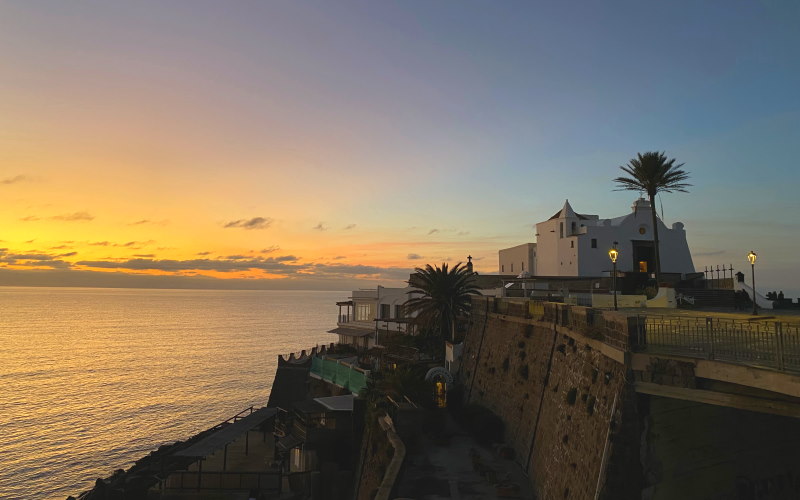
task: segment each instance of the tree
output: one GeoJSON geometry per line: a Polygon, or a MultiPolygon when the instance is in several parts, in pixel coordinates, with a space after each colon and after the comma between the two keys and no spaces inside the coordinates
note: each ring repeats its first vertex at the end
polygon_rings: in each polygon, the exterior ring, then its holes
{"type": "Polygon", "coordinates": [[[689,178],[689,174],[680,168],[685,164],[675,165],[675,158],[667,160],[663,152],[656,152],[637,153],[637,158],[631,159],[627,165],[619,167],[631,177],[618,177],[613,180],[617,183],[618,190],[642,191],[647,193],[651,207],[653,230],[656,283],[659,282],[661,273],[657,217],[655,205],[655,195],[661,192],[687,192],[686,188],[692,185],[684,182],[689,178]]]}
{"type": "Polygon", "coordinates": [[[444,263],[439,267],[434,267],[429,264],[424,268],[416,268],[409,280],[409,285],[415,289],[409,292],[410,297],[405,304],[406,310],[411,315],[416,314],[415,321],[420,327],[431,329],[434,333],[454,340],[456,319],[460,316],[468,314],[471,302],[470,295],[480,293],[475,282],[474,273],[460,263],[450,268],[444,263]]]}

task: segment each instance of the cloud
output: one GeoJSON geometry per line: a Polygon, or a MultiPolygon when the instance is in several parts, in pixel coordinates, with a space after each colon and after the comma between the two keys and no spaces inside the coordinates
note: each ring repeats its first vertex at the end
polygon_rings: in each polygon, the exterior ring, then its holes
{"type": "Polygon", "coordinates": [[[16,176],[7,178],[0,180],[0,184],[5,185],[15,184],[17,183],[31,180],[30,178],[24,175],[18,175],[16,176]]]}
{"type": "Polygon", "coordinates": [[[273,245],[268,247],[267,247],[260,250],[260,253],[264,254],[268,253],[272,253],[281,249],[278,245],[273,245]]]}
{"type": "Polygon", "coordinates": [[[195,255],[202,256],[206,256],[211,254],[213,252],[207,251],[202,251],[204,252],[199,252],[195,255]]]}
{"type": "Polygon", "coordinates": [[[107,241],[103,241],[89,242],[88,244],[92,246],[106,246],[126,248],[135,249],[139,249],[146,246],[156,243],[156,241],[154,240],[139,241],[133,240],[135,241],[129,241],[125,243],[115,243],[107,241]]]}
{"type": "Polygon", "coordinates": [[[428,235],[432,235],[432,234],[440,232],[440,230],[435,228],[433,229],[431,229],[428,233],[428,235]]]}
{"type": "Polygon", "coordinates": [[[71,221],[90,221],[94,219],[94,216],[85,211],[80,211],[69,214],[65,214],[48,217],[52,220],[71,221]]]}
{"type": "Polygon", "coordinates": [[[329,228],[325,227],[323,222],[320,222],[319,224],[312,228],[315,230],[324,231],[325,231],[329,228]]]}
{"type": "Polygon", "coordinates": [[[709,256],[715,256],[725,254],[725,250],[721,250],[717,251],[697,252],[691,254],[696,257],[709,256]]]}
{"type": "Polygon", "coordinates": [[[255,270],[260,270],[275,274],[293,274],[304,269],[308,269],[308,265],[286,263],[298,260],[293,256],[285,256],[274,258],[239,258],[243,256],[231,256],[236,258],[208,259],[194,259],[182,260],[138,258],[121,261],[80,261],[75,264],[90,268],[109,269],[121,269],[141,271],[154,270],[169,272],[200,271],[237,272],[255,270]]]}
{"type": "Polygon", "coordinates": [[[228,222],[224,224],[223,228],[241,228],[249,230],[260,229],[266,229],[270,227],[274,221],[272,218],[266,217],[255,217],[250,219],[242,219],[228,222]]]}
{"type": "Polygon", "coordinates": [[[35,216],[28,216],[21,218],[18,220],[23,221],[36,221],[41,220],[39,217],[35,216]]]}
{"type": "Polygon", "coordinates": [[[151,258],[155,257],[155,254],[134,254],[134,257],[141,258],[151,258]]]}
{"type": "Polygon", "coordinates": [[[459,236],[469,235],[471,233],[468,231],[461,231],[456,234],[459,236]]]}
{"type": "Polygon", "coordinates": [[[341,260],[346,258],[346,256],[341,255],[339,256],[333,257],[333,260],[341,260]]]}
{"type": "Polygon", "coordinates": [[[349,224],[343,229],[346,230],[350,230],[356,227],[356,224],[349,224]]]}
{"type": "Polygon", "coordinates": [[[60,257],[68,257],[77,255],[77,252],[75,251],[71,252],[69,252],[62,254],[57,255],[60,257]]]}
{"type": "Polygon", "coordinates": [[[50,249],[55,250],[60,250],[72,248],[70,245],[58,245],[60,246],[56,246],[50,247],[50,249]]]}
{"type": "Polygon", "coordinates": [[[51,255],[39,253],[9,254],[5,248],[0,249],[0,263],[16,266],[27,267],[48,267],[52,269],[66,269],[71,267],[71,263],[57,259],[51,255]]]}
{"type": "Polygon", "coordinates": [[[169,222],[168,220],[156,221],[148,219],[142,219],[137,221],[126,224],[131,226],[148,224],[151,225],[158,225],[163,226],[168,224],[169,222]]]}
{"type": "Polygon", "coordinates": [[[410,260],[416,260],[423,259],[424,257],[418,254],[414,253],[410,253],[407,255],[407,259],[410,260]]]}

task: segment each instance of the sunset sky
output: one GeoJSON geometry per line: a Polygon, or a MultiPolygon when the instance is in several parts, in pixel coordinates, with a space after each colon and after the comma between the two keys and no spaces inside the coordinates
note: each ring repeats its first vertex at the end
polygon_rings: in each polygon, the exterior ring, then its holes
{"type": "Polygon", "coordinates": [[[4,1],[0,10],[0,285],[179,286],[348,289],[358,286],[399,285],[417,265],[462,261],[471,253],[479,273],[497,273],[497,249],[534,241],[533,226],[556,212],[568,197],[575,211],[613,218],[627,213],[637,193],[614,191],[612,180],[635,153],[660,149],[691,173],[692,192],[663,195],[664,222],[684,221],[696,268],[721,264],[747,269],[746,252],[756,250],[758,288],[800,295],[800,166],[800,3],[793,0],[548,2],[430,1],[117,2],[4,1]]]}

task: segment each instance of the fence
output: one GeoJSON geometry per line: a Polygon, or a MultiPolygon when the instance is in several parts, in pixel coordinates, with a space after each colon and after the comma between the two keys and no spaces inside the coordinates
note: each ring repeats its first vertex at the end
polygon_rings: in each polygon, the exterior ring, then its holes
{"type": "Polygon", "coordinates": [[[356,394],[362,390],[366,385],[369,375],[369,371],[362,369],[343,361],[324,357],[314,356],[312,359],[311,374],[317,377],[342,387],[356,394]]]}
{"type": "Polygon", "coordinates": [[[167,489],[192,489],[215,490],[243,490],[256,489],[266,492],[281,492],[281,484],[282,478],[280,472],[239,472],[217,471],[178,471],[169,475],[163,486],[167,489]]]}
{"type": "Polygon", "coordinates": [[[784,323],[776,321],[754,322],[707,317],[703,318],[673,318],[649,315],[636,317],[636,328],[632,329],[634,350],[716,360],[763,367],[781,371],[800,372],[800,325],[784,323]]]}
{"type": "Polygon", "coordinates": [[[659,315],[645,315],[631,316],[627,314],[565,304],[532,300],[506,299],[495,299],[491,310],[496,313],[537,319],[566,327],[618,349],[699,358],[753,366],[787,372],[800,373],[800,324],[771,321],[753,321],[708,317],[671,317],[659,315]]]}

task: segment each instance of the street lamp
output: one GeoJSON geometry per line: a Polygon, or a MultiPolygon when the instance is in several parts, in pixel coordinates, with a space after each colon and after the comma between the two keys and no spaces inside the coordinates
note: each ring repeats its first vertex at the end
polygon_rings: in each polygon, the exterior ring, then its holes
{"type": "Polygon", "coordinates": [[[614,310],[617,311],[618,309],[617,299],[616,280],[616,264],[619,253],[616,247],[617,243],[615,240],[614,245],[608,253],[613,265],[612,278],[612,285],[614,296],[614,310]]]}
{"type": "Polygon", "coordinates": [[[754,276],[754,265],[757,258],[757,254],[751,250],[747,256],[748,261],[751,265],[752,280],[753,304],[753,315],[757,315],[756,292],[754,276]]]}

